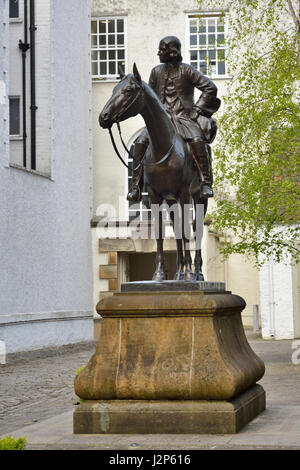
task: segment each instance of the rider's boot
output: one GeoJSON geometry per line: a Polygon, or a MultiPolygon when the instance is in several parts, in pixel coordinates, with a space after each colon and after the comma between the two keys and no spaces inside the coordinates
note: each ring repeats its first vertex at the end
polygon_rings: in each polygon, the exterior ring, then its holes
{"type": "Polygon", "coordinates": [[[201,183],[201,193],[202,197],[208,198],[213,197],[212,182],[212,176],[211,159],[210,146],[206,143],[199,140],[191,141],[190,144],[198,171],[201,183]]]}
{"type": "MultiPolygon", "coordinates": [[[[142,197],[143,181],[143,164],[135,171],[133,171],[132,181],[131,188],[127,196],[127,200],[131,202],[137,202],[141,201],[142,197]]],[[[143,158],[148,145],[143,142],[136,142],[134,145],[133,156],[134,158],[133,163],[133,167],[137,167],[143,158]]]]}

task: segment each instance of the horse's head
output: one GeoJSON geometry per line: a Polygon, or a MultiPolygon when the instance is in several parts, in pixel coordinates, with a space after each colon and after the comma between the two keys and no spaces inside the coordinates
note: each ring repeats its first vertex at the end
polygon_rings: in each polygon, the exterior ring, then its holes
{"type": "Polygon", "coordinates": [[[136,64],[133,65],[133,74],[129,74],[127,75],[121,74],[121,80],[114,88],[112,96],[104,107],[99,117],[99,123],[102,128],[111,128],[114,123],[120,122],[137,115],[143,107],[143,86],[140,74],[137,69],[136,64]]]}

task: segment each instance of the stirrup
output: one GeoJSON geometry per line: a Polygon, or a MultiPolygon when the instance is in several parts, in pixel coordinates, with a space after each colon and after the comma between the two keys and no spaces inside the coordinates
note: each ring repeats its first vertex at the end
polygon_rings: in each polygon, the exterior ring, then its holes
{"type": "Polygon", "coordinates": [[[209,198],[214,196],[213,190],[212,189],[210,185],[211,184],[206,183],[202,183],[201,186],[201,193],[202,197],[209,198]]]}

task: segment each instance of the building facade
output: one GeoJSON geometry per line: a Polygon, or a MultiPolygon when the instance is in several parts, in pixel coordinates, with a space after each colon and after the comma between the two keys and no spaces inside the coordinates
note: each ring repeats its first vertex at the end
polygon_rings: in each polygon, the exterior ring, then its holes
{"type": "Polygon", "coordinates": [[[2,190],[0,201],[0,230],[1,234],[0,257],[0,338],[2,349],[9,353],[43,348],[90,340],[93,336],[92,269],[90,222],[92,215],[92,145],[91,120],[90,29],[90,0],[1,0],[0,5],[0,35],[1,43],[0,66],[0,182],[2,190]]]}

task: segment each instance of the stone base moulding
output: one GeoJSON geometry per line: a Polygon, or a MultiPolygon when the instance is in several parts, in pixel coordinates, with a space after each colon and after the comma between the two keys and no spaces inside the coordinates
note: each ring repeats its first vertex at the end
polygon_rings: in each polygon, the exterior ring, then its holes
{"type": "Polygon", "coordinates": [[[211,434],[235,434],[265,409],[265,391],[260,385],[256,385],[231,401],[193,401],[185,400],[163,401],[157,400],[153,401],[131,400],[87,401],[79,405],[74,413],[73,428],[75,434],[211,434]]]}

